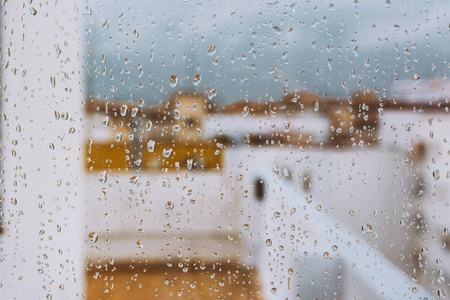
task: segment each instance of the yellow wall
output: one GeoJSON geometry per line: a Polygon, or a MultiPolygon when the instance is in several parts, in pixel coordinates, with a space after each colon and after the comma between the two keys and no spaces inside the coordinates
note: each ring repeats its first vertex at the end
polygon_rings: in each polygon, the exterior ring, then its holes
{"type": "Polygon", "coordinates": [[[197,142],[188,144],[184,143],[180,143],[174,144],[168,141],[160,141],[155,144],[154,152],[147,151],[146,141],[138,145],[141,150],[139,152],[134,149],[136,145],[128,143],[94,143],[90,146],[86,145],[86,168],[91,171],[97,170],[126,171],[136,168],[143,170],[157,172],[184,170],[188,169],[187,165],[190,158],[194,160],[191,170],[198,170],[209,171],[220,170],[223,163],[223,149],[218,148],[214,143],[202,142],[197,142]],[[172,149],[170,156],[166,157],[163,154],[165,148],[167,150],[172,149]],[[141,159],[139,166],[134,161],[141,159]]]}

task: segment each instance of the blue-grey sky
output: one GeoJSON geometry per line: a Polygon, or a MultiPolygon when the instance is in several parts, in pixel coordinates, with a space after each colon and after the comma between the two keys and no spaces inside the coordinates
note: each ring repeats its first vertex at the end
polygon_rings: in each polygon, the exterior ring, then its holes
{"type": "Polygon", "coordinates": [[[179,89],[217,90],[216,100],[225,103],[244,98],[255,99],[280,98],[286,89],[305,88],[321,94],[346,96],[360,88],[370,88],[381,94],[388,93],[397,80],[413,80],[415,74],[423,80],[430,78],[443,79],[449,71],[449,60],[450,2],[443,0],[387,1],[383,0],[363,1],[348,0],[334,1],[316,1],[312,0],[263,2],[255,1],[155,1],[135,0],[95,1],[89,0],[86,10],[87,29],[88,93],[102,98],[137,101],[140,97],[148,103],[158,103],[179,89]],[[177,87],[169,81],[172,74],[178,78],[177,87]],[[202,80],[194,85],[194,77],[198,74],[202,80]]]}

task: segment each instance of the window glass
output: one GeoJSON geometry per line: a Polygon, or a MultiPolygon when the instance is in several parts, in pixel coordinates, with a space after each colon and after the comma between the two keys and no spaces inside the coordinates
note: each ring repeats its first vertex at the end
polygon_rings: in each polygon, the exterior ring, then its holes
{"type": "Polygon", "coordinates": [[[1,158],[0,294],[6,299],[75,299],[238,299],[354,299],[445,298],[450,291],[448,279],[450,272],[449,148],[448,143],[450,85],[448,44],[450,4],[443,0],[425,1],[312,1],[308,0],[261,2],[83,0],[38,2],[2,1],[1,55],[2,59],[1,158]]]}

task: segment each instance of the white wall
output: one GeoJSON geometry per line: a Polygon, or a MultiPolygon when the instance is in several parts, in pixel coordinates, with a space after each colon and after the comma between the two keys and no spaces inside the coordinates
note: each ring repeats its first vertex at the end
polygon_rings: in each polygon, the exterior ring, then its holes
{"type": "Polygon", "coordinates": [[[208,173],[182,171],[178,173],[117,173],[109,174],[105,183],[99,182],[97,172],[85,178],[88,193],[85,236],[94,231],[100,237],[96,243],[87,243],[85,249],[89,261],[96,261],[101,258],[126,261],[135,256],[144,253],[147,259],[160,261],[170,255],[177,260],[189,257],[196,259],[217,260],[235,259],[240,253],[239,231],[243,230],[234,224],[239,213],[236,199],[231,198],[229,177],[213,172],[208,173]],[[143,243],[142,247],[135,246],[138,239],[143,243]],[[184,256],[178,257],[178,250],[184,256]],[[105,241],[110,239],[110,245],[105,241]]]}
{"type": "Polygon", "coordinates": [[[3,226],[5,231],[0,238],[0,299],[81,299],[84,288],[84,260],[81,251],[83,241],[82,230],[83,190],[80,186],[81,165],[80,152],[82,123],[81,125],[83,46],[82,41],[83,25],[80,20],[84,2],[76,0],[55,2],[7,1],[2,8],[2,65],[3,71],[2,84],[4,88],[2,108],[2,164],[4,183],[2,187],[3,207],[3,226]],[[68,112],[68,120],[55,120],[55,112],[68,112]],[[62,50],[58,55],[56,48],[62,50]]]}
{"type": "MultiPolygon", "coordinates": [[[[242,194],[248,194],[249,198],[243,198],[241,203],[244,219],[249,219],[250,229],[244,233],[245,249],[252,253],[252,259],[245,260],[250,264],[261,265],[261,258],[265,264],[269,256],[271,265],[264,265],[259,271],[266,284],[273,282],[279,291],[276,297],[284,297],[287,287],[287,281],[290,277],[291,285],[299,281],[294,279],[302,276],[303,292],[305,296],[313,289],[322,293],[336,290],[326,288],[324,284],[337,284],[332,276],[336,271],[336,260],[323,260],[323,253],[327,251],[333,256],[337,254],[331,249],[325,249],[329,243],[315,245],[314,241],[321,235],[313,230],[310,223],[305,223],[308,215],[322,214],[342,230],[355,233],[362,241],[366,240],[404,271],[412,276],[414,230],[399,224],[404,216],[412,214],[412,208],[408,205],[412,200],[408,198],[409,187],[403,179],[408,167],[403,165],[401,156],[388,150],[377,148],[358,149],[345,151],[318,149],[302,152],[296,149],[262,148],[240,147],[227,153],[227,160],[232,166],[230,171],[235,182],[235,198],[242,198],[242,194]],[[281,179],[286,175],[285,168],[290,176],[282,182],[265,179],[267,197],[261,204],[256,201],[252,185],[258,177],[269,178],[278,172],[281,179]],[[317,286],[310,286],[310,280],[313,276],[309,269],[315,267],[323,273],[316,280],[317,286]],[[312,187],[304,189],[302,178],[306,174],[310,174],[312,187]],[[362,226],[367,223],[372,227],[372,232],[362,232],[362,226]],[[288,276],[288,266],[294,266],[295,276],[288,276]],[[272,245],[267,246],[266,239],[272,239],[272,245]],[[328,268],[329,276],[322,272],[328,268]],[[290,260],[297,256],[296,263],[290,260]],[[271,174],[267,174],[267,169],[272,170],[271,174]],[[309,204],[306,198],[312,200],[309,204]],[[306,251],[309,255],[302,255],[306,251]]],[[[338,286],[354,291],[347,295],[363,295],[369,287],[362,288],[361,282],[352,280],[347,270],[338,286]]],[[[338,243],[344,236],[336,237],[338,243]]]]}

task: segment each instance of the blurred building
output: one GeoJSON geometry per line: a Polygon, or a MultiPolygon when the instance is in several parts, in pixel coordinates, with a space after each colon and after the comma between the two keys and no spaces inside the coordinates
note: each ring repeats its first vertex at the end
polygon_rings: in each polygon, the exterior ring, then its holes
{"type": "MultiPolygon", "coordinates": [[[[446,257],[440,249],[445,240],[447,214],[445,209],[447,184],[434,184],[437,174],[446,174],[446,170],[430,171],[428,157],[433,163],[445,144],[445,139],[434,143],[427,140],[424,125],[435,127],[434,136],[445,135],[447,98],[428,103],[422,99],[416,103],[400,98],[380,98],[370,91],[359,91],[344,99],[319,96],[299,89],[278,100],[241,101],[222,106],[209,100],[206,95],[189,92],[176,93],[166,101],[155,107],[125,103],[88,100],[86,106],[89,141],[87,147],[88,188],[91,192],[86,233],[95,232],[100,239],[85,251],[94,265],[105,260],[126,263],[141,257],[150,263],[163,262],[185,266],[213,265],[217,262],[247,266],[258,269],[264,285],[287,289],[278,258],[271,263],[274,248],[266,248],[265,242],[271,234],[274,244],[279,226],[286,226],[287,216],[271,222],[277,214],[286,216],[298,211],[294,220],[301,219],[300,210],[313,209],[326,212],[324,217],[346,226],[360,238],[367,241],[387,258],[386,264],[392,263],[430,289],[436,288],[433,269],[439,267],[426,256],[446,257]],[[266,170],[289,179],[299,198],[298,207],[284,202],[294,194],[268,193],[272,186],[266,170]],[[431,228],[443,238],[431,244],[423,239],[431,228]],[[436,222],[436,210],[441,212],[436,222]],[[279,277],[279,284],[272,279],[279,277]],[[439,201],[433,200],[439,194],[439,201]]],[[[292,235],[293,247],[284,245],[297,259],[289,264],[297,265],[304,253],[324,249],[304,242],[301,231],[292,235]]],[[[359,296],[365,293],[371,284],[342,282],[330,278],[332,286],[360,285],[347,295],[359,296]]],[[[313,295],[313,288],[303,280],[301,284],[295,278],[307,276],[300,270],[289,278],[304,289],[292,288],[292,292],[313,295]]],[[[305,222],[303,230],[316,230],[305,222]]],[[[303,264],[310,264],[305,255],[303,264]]]]}

